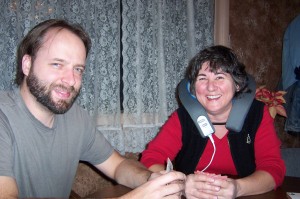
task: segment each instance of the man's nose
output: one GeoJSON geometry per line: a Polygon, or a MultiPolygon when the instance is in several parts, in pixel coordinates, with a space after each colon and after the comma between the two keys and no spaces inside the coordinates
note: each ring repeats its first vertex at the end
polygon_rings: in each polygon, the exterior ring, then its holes
{"type": "Polygon", "coordinates": [[[63,77],[62,78],[62,82],[68,84],[70,86],[74,86],[76,82],[74,74],[74,70],[72,69],[73,70],[68,70],[64,71],[63,77]]]}

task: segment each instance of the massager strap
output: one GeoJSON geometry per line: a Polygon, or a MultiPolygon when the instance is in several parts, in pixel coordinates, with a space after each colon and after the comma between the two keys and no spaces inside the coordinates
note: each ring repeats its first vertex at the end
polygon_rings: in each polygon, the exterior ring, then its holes
{"type": "Polygon", "coordinates": [[[190,87],[190,84],[187,79],[184,79],[180,82],[179,87],[179,97],[183,105],[191,117],[195,124],[200,134],[203,138],[207,136],[207,133],[213,134],[215,130],[208,116],[206,111],[196,98],[196,97],[191,94],[189,90],[190,90],[189,85],[190,87]],[[206,118],[209,124],[208,126],[202,126],[202,128],[206,129],[206,132],[203,132],[197,120],[200,116],[206,118]]]}
{"type": "Polygon", "coordinates": [[[233,101],[233,105],[228,119],[226,123],[226,128],[233,131],[237,132],[241,132],[244,122],[244,121],[248,113],[252,103],[255,97],[256,88],[256,84],[254,78],[250,75],[248,73],[248,87],[250,88],[251,92],[247,93],[241,93],[240,96],[234,98],[233,101]]]}

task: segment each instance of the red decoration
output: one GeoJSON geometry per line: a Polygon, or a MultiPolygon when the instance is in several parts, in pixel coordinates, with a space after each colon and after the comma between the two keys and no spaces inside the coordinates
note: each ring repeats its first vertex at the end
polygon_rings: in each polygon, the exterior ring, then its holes
{"type": "Polygon", "coordinates": [[[272,92],[265,88],[265,86],[260,86],[262,87],[257,88],[255,98],[260,101],[264,102],[269,108],[270,115],[274,118],[278,114],[282,116],[287,117],[286,112],[282,104],[285,103],[286,103],[284,98],[283,97],[286,93],[287,92],[283,91],[272,92]]]}

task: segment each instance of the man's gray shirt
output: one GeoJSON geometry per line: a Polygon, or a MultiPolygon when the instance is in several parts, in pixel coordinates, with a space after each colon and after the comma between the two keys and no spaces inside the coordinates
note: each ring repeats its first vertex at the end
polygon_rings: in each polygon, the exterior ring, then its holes
{"type": "Polygon", "coordinates": [[[4,93],[4,91],[0,91],[0,176],[9,176],[16,179],[20,198],[38,197],[43,198],[48,197],[69,197],[79,160],[87,161],[94,165],[99,164],[106,160],[113,153],[113,148],[101,133],[97,131],[95,123],[85,110],[75,104],[72,107],[67,113],[63,114],[55,115],[54,123],[52,128],[48,128],[35,118],[29,111],[21,97],[19,88],[4,93]]]}

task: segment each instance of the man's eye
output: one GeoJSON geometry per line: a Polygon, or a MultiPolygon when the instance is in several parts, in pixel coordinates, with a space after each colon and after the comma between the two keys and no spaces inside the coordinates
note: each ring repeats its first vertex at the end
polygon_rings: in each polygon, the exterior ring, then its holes
{"type": "Polygon", "coordinates": [[[56,63],[52,63],[51,65],[56,68],[60,67],[60,64],[56,63]]]}
{"type": "Polygon", "coordinates": [[[83,74],[84,70],[84,69],[80,67],[76,67],[75,70],[78,74],[83,74]]]}

